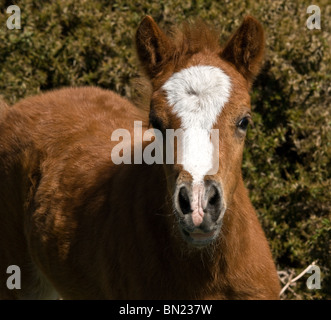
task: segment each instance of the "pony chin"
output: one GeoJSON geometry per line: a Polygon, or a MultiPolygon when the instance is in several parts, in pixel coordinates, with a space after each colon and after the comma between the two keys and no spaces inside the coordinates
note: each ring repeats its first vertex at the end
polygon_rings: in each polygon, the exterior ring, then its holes
{"type": "Polygon", "coordinates": [[[200,231],[193,232],[189,232],[187,231],[179,225],[179,227],[180,233],[184,240],[185,241],[191,246],[196,248],[201,249],[208,247],[216,243],[221,231],[222,223],[221,221],[220,223],[215,229],[208,233],[198,232],[200,231]]]}

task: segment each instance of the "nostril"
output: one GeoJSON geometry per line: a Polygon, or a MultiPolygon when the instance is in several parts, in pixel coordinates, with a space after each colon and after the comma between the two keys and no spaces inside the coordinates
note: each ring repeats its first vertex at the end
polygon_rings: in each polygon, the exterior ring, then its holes
{"type": "Polygon", "coordinates": [[[187,190],[185,187],[182,187],[179,192],[178,196],[178,200],[180,208],[183,214],[187,214],[192,212],[191,207],[190,201],[187,190]]]}
{"type": "Polygon", "coordinates": [[[210,190],[209,198],[208,202],[208,206],[210,207],[214,207],[218,205],[220,201],[220,196],[219,192],[217,188],[213,186],[210,190]]]}

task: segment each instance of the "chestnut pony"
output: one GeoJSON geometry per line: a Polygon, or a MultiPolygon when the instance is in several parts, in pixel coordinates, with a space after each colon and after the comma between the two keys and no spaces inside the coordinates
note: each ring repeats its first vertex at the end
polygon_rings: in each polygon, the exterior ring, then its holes
{"type": "MultiPolygon", "coordinates": [[[[0,297],[4,299],[43,299],[61,297],[65,299],[277,299],[280,291],[276,270],[267,241],[245,189],[241,173],[241,165],[246,129],[251,117],[249,90],[262,62],[264,47],[263,28],[253,17],[247,16],[222,50],[218,42],[218,35],[201,23],[187,24],[167,36],[150,17],[142,19],[136,34],[136,49],[143,69],[151,84],[152,90],[149,112],[136,106],[113,92],[93,87],[61,89],[25,99],[11,107],[1,105],[0,135],[0,297]],[[151,125],[165,136],[168,129],[182,129],[185,149],[183,162],[156,164],[115,164],[111,156],[113,148],[120,142],[110,138],[117,128],[126,129],[133,137],[135,121],[140,121],[144,133],[151,125]],[[11,272],[8,266],[20,267],[20,289],[7,287],[11,272]],[[211,131],[218,128],[219,139],[216,145],[211,142],[211,131]],[[215,150],[218,150],[216,168],[211,174],[214,164],[215,150]]],[[[148,141],[142,143],[142,151],[152,143],[148,141]]],[[[131,141],[132,150],[136,141],[131,141]]]]}

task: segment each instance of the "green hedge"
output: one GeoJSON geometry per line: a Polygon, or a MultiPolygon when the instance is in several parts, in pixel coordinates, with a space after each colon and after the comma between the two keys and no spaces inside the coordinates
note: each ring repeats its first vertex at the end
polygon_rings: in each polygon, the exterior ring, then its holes
{"type": "Polygon", "coordinates": [[[321,12],[321,30],[309,30],[306,26],[308,1],[270,0],[266,1],[160,0],[140,2],[135,0],[117,1],[87,1],[65,0],[51,1],[25,0],[16,2],[0,0],[0,94],[11,104],[22,98],[45,90],[66,86],[95,85],[110,89],[130,98],[133,94],[129,81],[138,76],[138,65],[134,52],[133,39],[136,28],[144,15],[149,14],[164,28],[198,16],[221,31],[221,40],[225,40],[241,22],[244,15],[251,14],[261,21],[265,28],[267,36],[267,51],[265,65],[253,88],[252,97],[254,127],[249,131],[244,157],[243,172],[250,195],[270,242],[278,270],[293,271],[297,274],[314,261],[321,268],[322,274],[321,290],[308,290],[306,284],[307,274],[282,296],[289,299],[330,299],[330,234],[331,230],[330,215],[331,202],[330,155],[330,98],[331,50],[330,23],[331,9],[327,0],[319,1],[321,12]],[[22,13],[22,30],[7,30],[6,25],[6,8],[13,3],[19,5],[22,13]]]}

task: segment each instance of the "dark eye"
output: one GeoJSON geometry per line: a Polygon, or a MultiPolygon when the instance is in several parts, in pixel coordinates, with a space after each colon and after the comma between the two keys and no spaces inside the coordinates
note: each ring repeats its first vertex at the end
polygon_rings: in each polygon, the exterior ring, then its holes
{"type": "Polygon", "coordinates": [[[151,124],[154,129],[159,129],[157,130],[163,131],[164,127],[163,129],[163,124],[161,120],[157,117],[153,111],[151,111],[149,116],[149,120],[150,126],[151,124]]]}
{"type": "Polygon", "coordinates": [[[237,127],[242,130],[245,131],[247,130],[247,127],[250,122],[250,118],[247,116],[243,118],[237,123],[237,127]]]}

